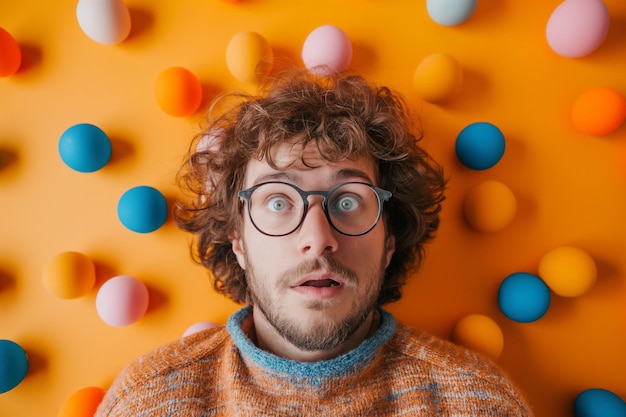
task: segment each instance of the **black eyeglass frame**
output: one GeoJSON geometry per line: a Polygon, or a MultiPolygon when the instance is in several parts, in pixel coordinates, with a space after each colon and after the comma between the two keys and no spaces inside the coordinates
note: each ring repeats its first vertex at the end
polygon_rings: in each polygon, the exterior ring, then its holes
{"type": "Polygon", "coordinates": [[[303,223],[309,210],[309,202],[308,197],[312,195],[319,195],[323,197],[322,206],[327,220],[330,226],[339,233],[343,235],[356,237],[364,235],[370,232],[379,222],[383,211],[383,204],[393,196],[391,192],[365,182],[353,181],[340,183],[325,191],[317,190],[309,191],[305,191],[293,184],[281,181],[267,181],[237,192],[239,197],[247,202],[248,215],[251,222],[256,229],[261,233],[267,236],[276,237],[281,237],[286,236],[296,231],[303,223]],[[283,184],[291,187],[302,197],[303,203],[303,210],[301,218],[297,225],[289,232],[278,234],[271,234],[264,231],[259,228],[252,217],[251,210],[251,194],[258,188],[267,184],[283,184]],[[370,227],[363,232],[356,234],[347,233],[340,230],[333,224],[328,208],[328,202],[331,195],[339,188],[351,184],[361,184],[366,186],[373,190],[377,197],[379,205],[376,219],[370,227]]]}

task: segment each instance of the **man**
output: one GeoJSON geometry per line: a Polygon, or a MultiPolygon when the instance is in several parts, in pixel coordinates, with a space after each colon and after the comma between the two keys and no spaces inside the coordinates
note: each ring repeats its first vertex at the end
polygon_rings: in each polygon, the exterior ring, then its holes
{"type": "Polygon", "coordinates": [[[196,259],[212,271],[216,290],[246,306],[231,317],[226,326],[210,329],[175,341],[135,361],[116,380],[100,406],[97,416],[493,416],[531,416],[528,405],[512,383],[487,358],[400,325],[380,306],[397,300],[409,272],[420,265],[424,243],[432,238],[438,226],[445,182],[440,167],[417,145],[403,101],[388,89],[375,87],[358,76],[342,74],[319,78],[303,70],[275,81],[264,94],[257,97],[236,94],[223,112],[215,115],[222,99],[212,108],[207,125],[181,173],[181,183],[195,198],[178,205],[174,215],[181,228],[194,234],[196,259]]]}

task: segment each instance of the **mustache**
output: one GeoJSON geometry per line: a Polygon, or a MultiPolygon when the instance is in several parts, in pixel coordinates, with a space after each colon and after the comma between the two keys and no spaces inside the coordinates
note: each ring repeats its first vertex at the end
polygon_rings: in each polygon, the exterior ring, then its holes
{"type": "Polygon", "coordinates": [[[295,280],[305,275],[321,270],[325,271],[337,276],[339,278],[346,284],[356,284],[358,280],[357,274],[351,269],[345,266],[333,258],[317,258],[304,261],[292,268],[284,272],[281,276],[279,280],[280,283],[287,286],[295,280]]]}

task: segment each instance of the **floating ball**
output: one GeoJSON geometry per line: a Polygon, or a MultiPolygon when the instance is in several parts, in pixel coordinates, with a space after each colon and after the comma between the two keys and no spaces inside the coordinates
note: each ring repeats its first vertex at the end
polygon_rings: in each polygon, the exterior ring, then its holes
{"type": "Polygon", "coordinates": [[[201,321],[203,322],[199,322],[195,323],[186,329],[183,334],[183,338],[190,335],[201,331],[207,329],[212,328],[217,326],[217,324],[212,322],[206,321],[201,321]]]}
{"type": "Polygon", "coordinates": [[[505,316],[514,321],[522,323],[529,323],[537,320],[544,316],[550,305],[550,291],[546,284],[537,276],[527,273],[520,272],[509,275],[504,279],[499,288],[498,295],[498,300],[499,308],[505,316]]]}
{"type": "Polygon", "coordinates": [[[85,387],[75,392],[65,401],[56,417],[93,417],[99,404],[101,403],[106,392],[104,389],[97,387],[85,387]]]}
{"type": "Polygon", "coordinates": [[[595,261],[589,254],[579,248],[568,246],[563,246],[554,249],[545,254],[540,261],[538,268],[538,274],[549,287],[552,291],[561,296],[568,297],[576,297],[584,294],[595,284],[597,276],[597,270],[595,261]]]}
{"type": "Polygon", "coordinates": [[[472,229],[482,232],[496,232],[501,230],[508,226],[513,220],[515,216],[517,208],[517,201],[515,195],[507,186],[500,182],[493,180],[488,180],[470,189],[465,197],[463,208],[466,221],[472,229]]]}
{"type": "Polygon", "coordinates": [[[261,35],[255,32],[248,31],[238,33],[232,37],[227,46],[226,53],[226,64],[231,74],[238,80],[245,83],[250,82],[256,82],[261,78],[269,74],[273,66],[273,51],[268,41],[261,35]]]}
{"type": "Polygon", "coordinates": [[[351,62],[353,53],[351,41],[344,31],[337,27],[332,25],[325,25],[317,28],[310,32],[304,42],[301,53],[302,58],[305,66],[308,70],[317,75],[324,76],[347,69],[351,62]]]}
{"type": "Polygon", "coordinates": [[[492,124],[485,122],[478,122],[469,125],[462,129],[456,138],[455,149],[458,158],[466,167],[476,170],[485,170],[490,168],[497,164],[505,153],[505,138],[499,128],[492,124]]]}
{"type": "Polygon", "coordinates": [[[612,392],[605,389],[597,388],[593,388],[581,392],[577,397],[574,404],[574,417],[626,417],[626,402],[617,395],[612,392]]]}
{"type": "Polygon", "coordinates": [[[112,153],[112,146],[107,134],[98,127],[91,124],[84,123],[77,124],[67,129],[61,136],[58,145],[58,151],[62,160],[67,166],[76,171],[84,173],[93,172],[103,168],[110,160],[112,153]]]}
{"type": "Polygon", "coordinates": [[[484,354],[494,360],[498,358],[503,350],[504,342],[503,334],[497,323],[489,317],[481,314],[472,314],[462,318],[456,325],[453,331],[452,339],[455,343],[484,354]]]}
{"type": "Polygon", "coordinates": [[[602,0],[565,0],[553,11],[548,20],[546,28],[546,36],[548,44],[555,53],[564,57],[575,58],[586,56],[596,50],[603,42],[608,32],[610,16],[607,8],[602,0]]]}
{"type": "Polygon", "coordinates": [[[171,67],[162,71],[157,77],[154,87],[154,92],[156,101],[160,108],[166,113],[172,116],[178,117],[189,116],[196,112],[202,103],[203,95],[202,85],[196,76],[192,72],[185,68],[179,67],[171,67]]]}
{"type": "Polygon", "coordinates": [[[149,233],[154,231],[161,227],[165,222],[168,214],[168,210],[166,198],[157,189],[147,186],[137,186],[126,191],[119,200],[117,209],[118,217],[122,224],[130,230],[139,233],[149,233]]]}
{"type": "Polygon", "coordinates": [[[131,20],[130,13],[123,0],[79,0],[77,4],[76,14],[79,25],[82,31],[91,39],[98,43],[105,44],[115,44],[120,43],[128,37],[131,27],[131,20]]]}
{"type": "Polygon", "coordinates": [[[0,394],[4,393],[11,390],[20,384],[27,375],[29,364],[27,354],[21,346],[14,342],[7,340],[0,340],[0,394]]]}
{"type": "Polygon", "coordinates": [[[571,111],[571,117],[574,127],[582,133],[594,136],[601,136],[609,134],[613,132],[621,126],[626,118],[626,98],[620,93],[613,89],[605,87],[599,87],[587,90],[577,97],[573,104],[571,111]]]}
{"type": "Polygon", "coordinates": [[[22,58],[21,50],[18,44],[11,34],[4,29],[0,27],[0,77],[5,77],[10,76],[16,73],[21,65],[22,58]]]}
{"type": "Polygon", "coordinates": [[[414,74],[414,87],[421,98],[428,102],[437,103],[447,101],[459,91],[462,83],[463,75],[461,67],[454,58],[446,54],[440,53],[436,53],[430,55],[422,60],[419,64],[414,74]]]}
{"type": "Polygon", "coordinates": [[[43,283],[45,288],[52,294],[63,299],[72,299],[80,297],[91,291],[95,284],[96,280],[96,272],[94,263],[90,258],[83,254],[78,252],[69,251],[60,253],[51,259],[44,265],[43,272],[43,283]]]}
{"type": "Polygon", "coordinates": [[[455,26],[461,24],[471,17],[479,0],[427,0],[426,3],[428,14],[433,21],[444,26],[455,26]]]}
{"type": "Polygon", "coordinates": [[[105,323],[115,327],[127,326],[137,321],[146,313],[149,303],[149,293],[145,285],[139,280],[131,276],[121,275],[112,278],[105,282],[97,293],[96,302],[96,309],[99,316],[105,323]]]}

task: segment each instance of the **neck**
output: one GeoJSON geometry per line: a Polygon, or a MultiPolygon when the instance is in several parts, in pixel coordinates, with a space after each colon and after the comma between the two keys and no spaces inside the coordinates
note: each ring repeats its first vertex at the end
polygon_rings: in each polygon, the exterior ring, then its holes
{"type": "Polygon", "coordinates": [[[304,350],[299,348],[284,338],[267,319],[260,309],[253,309],[253,319],[254,327],[249,337],[257,347],[280,357],[301,362],[315,362],[333,359],[346,353],[356,348],[377,329],[380,321],[378,311],[374,310],[370,312],[366,318],[352,334],[341,344],[331,349],[325,350],[304,350]]]}

